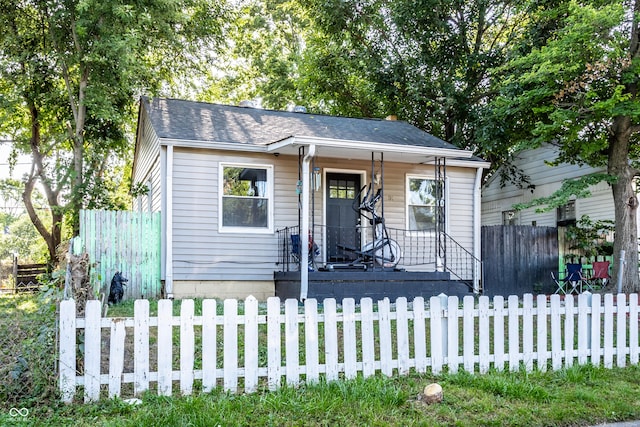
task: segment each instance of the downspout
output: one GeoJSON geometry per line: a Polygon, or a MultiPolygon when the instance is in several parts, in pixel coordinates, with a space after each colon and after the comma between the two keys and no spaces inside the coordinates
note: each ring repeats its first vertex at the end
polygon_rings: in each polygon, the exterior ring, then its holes
{"type": "Polygon", "coordinates": [[[301,253],[300,270],[301,274],[300,279],[300,301],[304,301],[307,297],[308,289],[308,276],[309,270],[308,266],[309,252],[309,239],[310,189],[310,164],[313,157],[315,156],[316,148],[315,144],[310,144],[307,154],[304,157],[302,163],[302,195],[301,210],[302,210],[300,231],[301,253]]]}
{"type": "Polygon", "coordinates": [[[473,290],[475,294],[480,294],[481,272],[481,261],[475,261],[477,260],[481,260],[481,184],[483,169],[479,167],[476,171],[476,176],[474,184],[473,203],[473,254],[475,258],[474,262],[473,277],[473,290]]]}
{"type": "Polygon", "coordinates": [[[166,164],[166,208],[165,215],[166,219],[165,224],[166,245],[165,260],[165,297],[169,299],[173,299],[173,240],[172,236],[173,226],[173,145],[167,145],[166,164]]]}

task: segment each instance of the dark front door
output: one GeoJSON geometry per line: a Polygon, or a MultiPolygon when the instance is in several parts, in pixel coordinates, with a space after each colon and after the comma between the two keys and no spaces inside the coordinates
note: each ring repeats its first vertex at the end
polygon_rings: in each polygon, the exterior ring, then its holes
{"type": "Polygon", "coordinates": [[[327,236],[327,262],[337,262],[348,261],[356,258],[353,250],[360,250],[360,235],[357,225],[359,213],[353,209],[354,200],[358,195],[361,183],[360,174],[336,173],[327,173],[326,200],[327,236]]]}

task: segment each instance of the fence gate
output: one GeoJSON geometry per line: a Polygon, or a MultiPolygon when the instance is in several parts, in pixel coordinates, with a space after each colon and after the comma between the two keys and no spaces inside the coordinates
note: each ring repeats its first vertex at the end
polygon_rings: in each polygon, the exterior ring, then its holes
{"type": "Polygon", "coordinates": [[[558,268],[558,238],[557,227],[547,227],[512,225],[500,226],[483,226],[481,234],[484,278],[484,294],[491,296],[502,295],[522,295],[526,293],[551,293],[555,291],[550,273],[558,268]]]}
{"type": "Polygon", "coordinates": [[[160,213],[119,211],[83,210],[80,213],[80,237],[83,248],[89,255],[92,269],[92,278],[100,283],[103,289],[108,293],[111,280],[116,271],[120,271],[128,280],[124,295],[124,299],[149,298],[159,297],[161,293],[160,270],[160,213]]]}
{"type": "Polygon", "coordinates": [[[38,276],[47,272],[48,268],[47,264],[39,263],[41,264],[19,264],[17,256],[13,258],[13,272],[14,292],[33,292],[38,290],[40,286],[38,276]]]}

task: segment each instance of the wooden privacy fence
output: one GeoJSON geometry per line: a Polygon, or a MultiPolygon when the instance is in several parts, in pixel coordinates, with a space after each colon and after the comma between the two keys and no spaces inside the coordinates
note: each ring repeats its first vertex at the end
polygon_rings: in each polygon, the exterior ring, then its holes
{"type": "Polygon", "coordinates": [[[75,301],[66,299],[60,306],[59,378],[62,401],[73,402],[78,387],[83,386],[84,401],[94,401],[105,396],[136,395],[151,389],[161,395],[192,394],[195,382],[204,393],[218,387],[231,392],[255,392],[261,386],[275,391],[284,381],[289,385],[318,381],[322,375],[328,381],[358,376],[406,374],[410,371],[440,373],[445,369],[453,373],[461,368],[469,372],[486,373],[490,368],[516,370],[523,366],[527,371],[553,369],[588,363],[608,367],[638,363],[639,350],[638,325],[638,294],[616,295],[582,294],[575,299],[569,294],[562,302],[559,295],[534,297],[530,293],[521,300],[514,296],[508,298],[483,296],[476,302],[472,296],[465,297],[461,306],[457,297],[432,297],[427,307],[420,296],[409,305],[406,298],[399,298],[393,306],[387,298],[374,305],[370,298],[363,298],[358,309],[353,299],[344,299],[340,311],[334,299],[325,299],[321,305],[309,298],[300,309],[297,300],[285,300],[283,312],[279,298],[268,298],[265,311],[252,296],[241,304],[231,299],[220,304],[214,300],[203,300],[201,314],[196,315],[193,300],[182,300],[176,317],[172,300],[159,300],[157,316],[150,316],[148,300],[136,300],[134,318],[101,318],[99,301],[87,301],[85,318],[76,318],[75,301]],[[84,358],[77,361],[79,332],[83,331],[84,358]]]}
{"type": "Polygon", "coordinates": [[[82,250],[87,252],[91,263],[93,276],[100,282],[104,291],[108,294],[111,280],[116,271],[121,271],[128,280],[124,295],[124,299],[147,298],[155,298],[160,297],[161,290],[160,273],[160,213],[120,211],[106,211],[80,210],[80,234],[82,250]]]}
{"type": "Polygon", "coordinates": [[[482,226],[481,231],[481,251],[483,263],[483,293],[488,296],[503,295],[522,295],[528,293],[552,293],[557,289],[551,279],[551,271],[558,272],[558,240],[557,227],[547,227],[516,225],[509,226],[482,226]]]}

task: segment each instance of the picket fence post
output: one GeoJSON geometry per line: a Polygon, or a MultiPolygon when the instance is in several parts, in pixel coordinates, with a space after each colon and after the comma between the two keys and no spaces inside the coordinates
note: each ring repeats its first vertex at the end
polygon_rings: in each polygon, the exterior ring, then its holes
{"type": "Polygon", "coordinates": [[[431,337],[430,344],[430,349],[432,365],[432,373],[436,375],[440,374],[442,370],[444,359],[444,353],[447,349],[442,347],[442,340],[437,338],[445,335],[442,327],[443,311],[441,304],[442,299],[437,296],[430,297],[430,313],[431,311],[430,324],[431,337]]]}
{"type": "Polygon", "coordinates": [[[629,354],[630,364],[634,365],[639,363],[640,344],[638,332],[639,326],[639,319],[638,294],[631,294],[629,297],[629,344],[630,342],[629,354]]]}
{"type": "Polygon", "coordinates": [[[385,298],[378,302],[379,325],[380,347],[380,362],[382,375],[390,376],[393,374],[392,355],[392,339],[391,330],[390,307],[390,302],[388,298],[385,298]]]}
{"type": "Polygon", "coordinates": [[[338,338],[337,330],[337,312],[336,301],[333,299],[325,299],[323,302],[324,315],[325,339],[324,345],[325,349],[325,372],[327,381],[334,381],[338,379],[339,372],[338,367],[338,346],[337,342],[338,338]]]}
{"type": "Polygon", "coordinates": [[[479,334],[478,338],[479,342],[479,371],[482,375],[489,371],[490,363],[490,316],[489,297],[485,296],[480,296],[478,303],[478,326],[479,334]]]}
{"type": "Polygon", "coordinates": [[[361,301],[361,314],[362,318],[361,322],[362,348],[362,365],[363,363],[362,373],[365,378],[369,377],[375,374],[375,356],[374,333],[373,308],[373,302],[371,298],[363,298],[361,301]]]}
{"type": "Polygon", "coordinates": [[[548,334],[547,323],[548,319],[547,300],[546,295],[538,295],[537,299],[536,308],[537,349],[537,360],[536,365],[538,370],[542,372],[546,372],[548,359],[548,349],[547,344],[548,334]]]}
{"type": "Polygon", "coordinates": [[[245,301],[245,313],[244,332],[245,336],[244,347],[245,391],[247,393],[254,393],[257,389],[259,377],[258,371],[259,359],[259,339],[258,316],[259,309],[258,305],[258,301],[254,296],[249,296],[245,301]]]}
{"type": "Polygon", "coordinates": [[[124,366],[124,356],[126,332],[124,323],[120,318],[112,323],[111,328],[109,366],[109,383],[108,394],[109,398],[120,396],[121,391],[122,377],[124,366]]]}
{"type": "MultiPolygon", "coordinates": [[[[191,298],[186,300],[182,300],[180,310],[180,346],[179,350],[180,358],[180,390],[183,395],[191,395],[193,389],[194,371],[194,349],[195,345],[194,318],[194,302],[191,298]]],[[[226,346],[225,349],[231,346],[226,346]]]]}
{"type": "Polygon", "coordinates": [[[305,344],[306,366],[306,379],[308,383],[315,383],[319,381],[319,346],[318,315],[318,304],[316,299],[307,299],[304,304],[305,308],[305,344]]]}
{"type": "Polygon", "coordinates": [[[163,349],[157,352],[157,380],[158,394],[161,396],[171,396],[172,392],[173,354],[173,301],[168,299],[158,300],[158,312],[157,341],[158,349],[163,349]]]}
{"type": "Polygon", "coordinates": [[[345,298],[343,301],[343,330],[344,370],[345,378],[350,379],[356,378],[357,374],[357,351],[355,309],[355,300],[352,298],[345,298]]]}
{"type": "Polygon", "coordinates": [[[136,300],[134,304],[134,394],[139,395],[149,389],[149,300],[136,300]]]}
{"type": "Polygon", "coordinates": [[[65,403],[72,403],[76,392],[76,305],[74,299],[60,301],[60,320],[59,325],[60,329],[59,338],[59,385],[61,393],[61,400],[65,403]]]}
{"type": "Polygon", "coordinates": [[[268,386],[269,390],[273,391],[279,388],[281,384],[280,372],[281,358],[281,345],[280,322],[280,299],[277,297],[270,297],[267,301],[267,331],[268,365],[267,369],[268,375],[268,386]]]}
{"type": "Polygon", "coordinates": [[[459,315],[458,308],[459,302],[457,296],[448,296],[447,315],[447,361],[449,372],[454,374],[458,372],[459,360],[458,362],[459,350],[459,315]]]}
{"type": "Polygon", "coordinates": [[[287,385],[293,386],[297,386],[299,381],[299,339],[298,330],[299,330],[297,317],[298,313],[298,302],[294,299],[287,299],[285,303],[285,347],[286,365],[285,369],[287,385]]]}
{"type": "MultiPolygon", "coordinates": [[[[466,372],[473,373],[475,369],[475,363],[474,359],[475,353],[475,334],[471,333],[463,333],[463,353],[464,369],[466,372]]],[[[463,331],[473,331],[475,323],[474,311],[475,305],[475,301],[473,296],[468,295],[463,298],[463,331]]]]}

